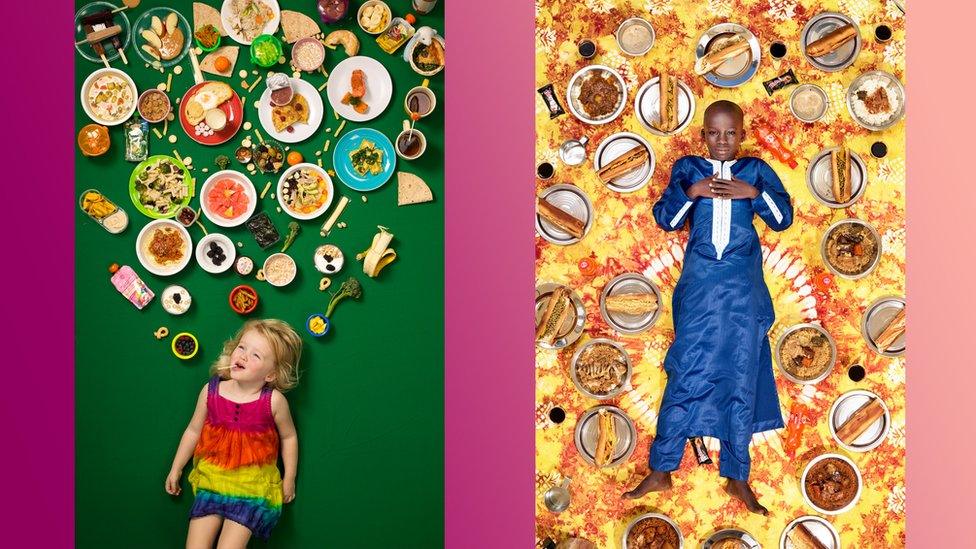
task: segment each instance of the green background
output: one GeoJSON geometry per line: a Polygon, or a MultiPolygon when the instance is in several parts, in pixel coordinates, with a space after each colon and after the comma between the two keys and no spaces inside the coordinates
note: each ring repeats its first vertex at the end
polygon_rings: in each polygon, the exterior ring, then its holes
{"type": "MultiPolygon", "coordinates": [[[[337,193],[351,199],[341,219],[349,225],[323,238],[317,233],[325,217],[302,223],[302,231],[288,252],[300,266],[295,282],[281,289],[231,271],[212,276],[193,262],[171,278],[151,275],[137,262],[135,236],[150,219],[137,212],[127,194],[127,184],[135,163],[125,162],[121,126],[110,127],[111,149],[102,157],[86,158],[76,151],[75,202],[83,189],[97,188],[129,213],[129,228],[113,236],[76,208],[76,365],[76,541],[79,548],[183,547],[192,495],[184,468],[182,496],[174,498],[164,492],[163,483],[199,392],[222,345],[245,321],[228,307],[228,292],[240,282],[257,288],[261,304],[249,317],[274,317],[288,321],[303,337],[302,378],[297,388],[286,394],[300,435],[296,501],[287,505],[268,545],[253,540],[251,546],[288,547],[434,547],[443,545],[443,150],[443,72],[429,80],[439,102],[434,112],[416,125],[428,139],[428,150],[418,161],[397,160],[397,168],[420,175],[434,191],[435,203],[397,207],[396,175],[383,187],[367,194],[368,202],[334,178],[337,193]],[[347,263],[333,281],[333,289],[350,274],[360,280],[365,293],[360,301],[345,300],[335,309],[329,334],[313,339],[303,328],[309,313],[324,312],[330,296],[318,290],[320,275],[312,265],[313,249],[326,242],[341,247],[347,263]],[[375,279],[366,278],[354,256],[368,247],[379,224],[391,229],[398,258],[375,279]],[[112,287],[107,268],[112,262],[133,267],[157,296],[140,312],[112,287]],[[158,296],[171,283],[189,290],[194,302],[185,316],[171,316],[162,309],[158,296]],[[193,360],[182,362],[170,353],[172,335],[183,330],[196,334],[202,348],[193,360]],[[158,342],[152,334],[159,326],[168,326],[171,337],[158,342]]],[[[355,24],[355,0],[345,21],[321,30],[350,29],[361,39],[360,54],[376,58],[389,69],[395,86],[391,103],[379,118],[363,123],[346,123],[343,134],[357,127],[374,127],[394,140],[405,117],[403,103],[406,92],[423,81],[402,59],[403,48],[389,56],[355,24]]],[[[179,137],[175,145],[151,135],[149,153],[192,156],[197,187],[217,170],[212,161],[220,153],[230,156],[247,133],[243,129],[230,141],[214,148],[197,145],[184,134],[177,121],[168,130],[179,137]]],[[[228,82],[246,101],[244,119],[261,128],[254,105],[264,87],[264,79],[253,92],[243,92],[238,71],[252,68],[246,47],[242,45],[232,78],[204,77],[228,82]]],[[[117,59],[111,65],[131,74],[140,92],[166,80],[166,74],[147,69],[130,42],[127,66],[117,59]]],[[[245,227],[219,228],[200,216],[208,231],[226,233],[258,266],[281,245],[262,252],[245,227]]],[[[322,89],[325,114],[321,128],[308,141],[290,146],[312,162],[338,124],[322,89]]],[[[193,26],[191,0],[146,0],[127,13],[131,24],[148,8],[165,5],[178,9],[193,26]]],[[[76,131],[89,122],[77,97],[85,77],[101,66],[76,55],[76,131]]],[[[170,98],[173,103],[193,84],[189,55],[182,60],[183,74],[173,76],[170,98]]],[[[284,238],[290,218],[277,210],[271,189],[256,210],[267,212],[284,238]]],[[[416,27],[427,25],[444,34],[442,1],[431,14],[418,16],[416,27]]],[[[281,8],[301,11],[319,22],[314,1],[279,0],[281,8]]],[[[395,17],[411,12],[409,0],[387,0],[395,17]]],[[[260,194],[267,180],[277,184],[278,174],[249,176],[260,194]]],[[[330,70],[347,55],[340,49],[327,51],[326,68],[330,70]]],[[[321,157],[325,168],[331,168],[335,140],[321,157]]],[[[317,88],[325,81],[324,75],[302,75],[317,88]]],[[[196,226],[189,230],[194,243],[204,235],[196,226]]],[[[235,159],[231,168],[247,172],[235,159]]]]}

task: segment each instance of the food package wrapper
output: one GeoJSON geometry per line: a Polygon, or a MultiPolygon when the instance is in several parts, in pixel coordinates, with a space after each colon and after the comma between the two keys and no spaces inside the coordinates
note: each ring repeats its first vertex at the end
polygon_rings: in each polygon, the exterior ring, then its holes
{"type": "Polygon", "coordinates": [[[111,281],[115,288],[140,310],[153,300],[154,294],[130,266],[123,266],[112,276],[111,281]]]}

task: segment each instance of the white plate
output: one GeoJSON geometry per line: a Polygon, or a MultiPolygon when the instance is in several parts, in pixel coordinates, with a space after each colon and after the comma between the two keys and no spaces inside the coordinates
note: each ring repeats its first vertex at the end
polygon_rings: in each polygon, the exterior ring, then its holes
{"type": "Polygon", "coordinates": [[[206,218],[216,225],[223,227],[236,227],[246,222],[254,213],[258,199],[255,187],[248,177],[243,173],[233,170],[222,170],[212,174],[205,182],[199,192],[201,208],[206,218]],[[207,194],[218,179],[224,178],[232,180],[242,185],[249,200],[248,209],[236,219],[229,220],[212,211],[207,204],[207,194]]]}
{"type": "Polygon", "coordinates": [[[611,122],[621,114],[627,103],[627,85],[619,72],[607,66],[601,65],[591,65],[581,69],[573,75],[567,87],[567,104],[570,111],[576,118],[588,124],[599,125],[611,122]],[[583,112],[582,108],[578,103],[578,96],[583,80],[590,77],[600,76],[600,72],[610,74],[614,79],[620,92],[619,103],[613,112],[598,119],[591,118],[583,112]]]}
{"type": "Polygon", "coordinates": [[[160,276],[169,276],[180,272],[189,262],[193,254],[192,241],[188,232],[182,225],[169,219],[160,219],[149,222],[139,233],[136,240],[136,254],[142,266],[151,273],[160,276]],[[143,252],[144,245],[154,230],[165,226],[172,227],[178,230],[184,241],[184,251],[183,258],[176,264],[165,266],[160,266],[143,252]]]}
{"type": "MultiPolygon", "coordinates": [[[[233,31],[231,8],[232,0],[224,0],[220,12],[222,25],[228,34],[227,36],[238,43],[245,45],[251,45],[251,40],[245,40],[241,34],[233,31]]],[[[264,3],[270,7],[274,14],[273,18],[265,24],[263,30],[260,34],[274,34],[277,30],[279,26],[281,17],[280,9],[277,0],[257,0],[264,3]]]]}
{"type": "Polygon", "coordinates": [[[634,192],[644,187],[651,180],[656,164],[655,154],[649,143],[642,137],[636,134],[628,132],[620,132],[610,136],[602,141],[594,155],[594,170],[598,172],[601,168],[605,166],[637,146],[642,146],[648,151],[649,157],[648,162],[638,169],[616,178],[612,182],[604,184],[610,189],[622,193],[634,192]]]}
{"type": "Polygon", "coordinates": [[[544,239],[556,245],[567,245],[576,243],[585,238],[593,224],[594,210],[591,201],[582,189],[573,185],[565,184],[550,186],[541,193],[540,197],[584,222],[584,232],[582,238],[576,238],[556,226],[536,213],[536,232],[544,239]]]}
{"type": "Polygon", "coordinates": [[[393,90],[392,78],[386,68],[375,59],[364,56],[355,56],[346,59],[339,63],[330,73],[326,90],[329,102],[333,109],[341,117],[354,122],[362,122],[372,120],[381,114],[387,107],[391,101],[393,90]],[[366,94],[363,99],[369,106],[368,112],[361,114],[356,112],[353,106],[342,103],[342,99],[351,88],[350,84],[352,72],[357,69],[365,71],[366,94]]]}
{"type": "Polygon", "coordinates": [[[84,112],[95,122],[107,126],[113,126],[121,124],[131,118],[137,107],[139,95],[135,84],[131,77],[126,73],[118,69],[112,68],[103,68],[95,71],[90,74],[81,87],[80,99],[84,112]],[[87,98],[89,87],[100,77],[108,74],[112,74],[120,77],[126,81],[131,88],[132,96],[132,103],[124,116],[119,117],[116,121],[110,121],[97,118],[90,109],[88,103],[87,98]]]}
{"type": "Polygon", "coordinates": [[[805,501],[812,508],[819,513],[829,515],[839,515],[851,509],[858,503],[863,487],[863,479],[859,469],[855,463],[850,459],[840,454],[829,453],[818,456],[810,461],[803,470],[800,480],[800,488],[805,501]],[[822,509],[815,505],[807,494],[805,483],[806,476],[814,465],[829,458],[834,458],[842,460],[852,467],[855,473],[858,484],[856,492],[853,499],[848,504],[841,508],[833,511],[822,509]]]}
{"type": "Polygon", "coordinates": [[[329,208],[335,197],[335,192],[332,180],[328,173],[322,168],[314,164],[308,163],[301,163],[290,167],[284,171],[279,179],[276,189],[277,199],[283,211],[293,218],[301,220],[311,220],[321,215],[329,208]],[[325,202],[313,212],[306,214],[295,212],[284,202],[282,190],[285,181],[289,175],[300,169],[308,169],[317,173],[325,179],[328,192],[328,196],[325,202]]]}
{"type": "Polygon", "coordinates": [[[319,92],[314,86],[302,79],[289,78],[290,82],[295,94],[301,94],[307,99],[309,111],[308,122],[292,124],[292,132],[286,130],[281,132],[276,131],[272,119],[272,111],[273,107],[270,102],[271,89],[266,87],[260,98],[258,112],[260,122],[265,131],[275,140],[286,143],[298,143],[311,137],[320,127],[324,114],[324,106],[319,92]]]}
{"type": "Polygon", "coordinates": [[[225,272],[235,265],[236,257],[236,248],[234,244],[227,236],[217,233],[210,233],[201,239],[196,246],[195,255],[197,263],[206,271],[213,274],[225,272]],[[223,248],[226,256],[226,258],[218,267],[207,254],[211,242],[215,242],[223,248]]]}
{"type": "Polygon", "coordinates": [[[833,437],[841,447],[850,451],[862,453],[872,450],[883,443],[888,434],[891,424],[890,412],[886,404],[877,394],[864,390],[852,390],[840,396],[833,404],[828,415],[828,426],[833,437]],[[884,412],[882,417],[877,420],[856,439],[850,444],[845,443],[837,436],[837,430],[859,409],[873,399],[878,399],[884,412]]]}
{"type": "Polygon", "coordinates": [[[828,549],[841,549],[841,542],[839,534],[830,522],[821,517],[810,515],[799,517],[790,522],[784,529],[779,544],[780,549],[795,549],[795,546],[787,540],[787,536],[798,524],[803,523],[812,534],[828,549]]]}
{"type": "Polygon", "coordinates": [[[695,115],[696,101],[694,93],[680,78],[677,85],[678,93],[678,112],[679,126],[671,132],[663,132],[653,126],[650,122],[660,122],[660,76],[655,76],[642,85],[636,94],[634,107],[636,116],[643,127],[653,134],[660,136],[673,135],[682,131],[690,125],[695,115]]]}

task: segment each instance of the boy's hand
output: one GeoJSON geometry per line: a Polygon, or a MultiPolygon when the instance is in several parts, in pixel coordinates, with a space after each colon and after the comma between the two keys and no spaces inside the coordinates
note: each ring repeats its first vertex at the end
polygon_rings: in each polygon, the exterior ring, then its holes
{"type": "Polygon", "coordinates": [[[171,470],[166,479],[165,484],[165,490],[168,494],[176,496],[180,494],[181,492],[180,480],[182,471],[178,470],[171,470]]]}
{"type": "Polygon", "coordinates": [[[750,184],[742,180],[733,177],[732,180],[727,180],[715,178],[710,187],[711,192],[720,198],[735,199],[755,199],[759,194],[758,189],[750,184]]]}
{"type": "Polygon", "coordinates": [[[284,479],[282,483],[283,495],[283,502],[288,503],[292,502],[295,498],[295,481],[290,479],[284,479]]]}
{"type": "Polygon", "coordinates": [[[687,193],[688,197],[693,199],[698,198],[715,198],[718,196],[711,190],[711,186],[714,184],[715,180],[714,176],[709,176],[693,183],[688,189],[687,193]]]}

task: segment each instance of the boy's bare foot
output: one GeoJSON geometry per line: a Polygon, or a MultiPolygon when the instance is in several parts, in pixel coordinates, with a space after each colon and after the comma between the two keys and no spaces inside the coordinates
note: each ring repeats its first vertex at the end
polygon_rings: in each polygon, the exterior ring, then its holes
{"type": "Polygon", "coordinates": [[[651,470],[651,472],[641,481],[639,485],[632,490],[624,493],[622,497],[626,499],[635,499],[643,496],[649,492],[664,491],[670,490],[672,485],[670,472],[666,471],[663,472],[651,470]]]}
{"type": "Polygon", "coordinates": [[[747,482],[730,478],[724,488],[727,493],[733,497],[742,501],[751,512],[764,515],[768,515],[768,510],[759,503],[755,495],[747,482]]]}

